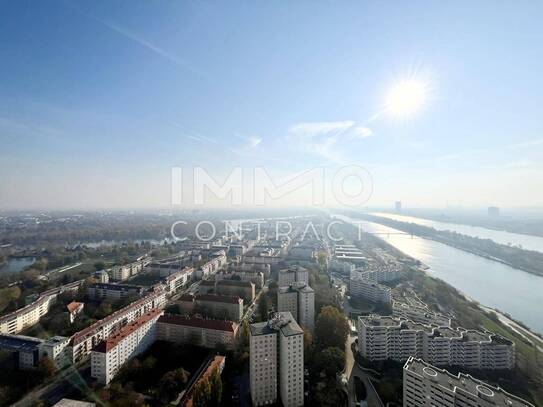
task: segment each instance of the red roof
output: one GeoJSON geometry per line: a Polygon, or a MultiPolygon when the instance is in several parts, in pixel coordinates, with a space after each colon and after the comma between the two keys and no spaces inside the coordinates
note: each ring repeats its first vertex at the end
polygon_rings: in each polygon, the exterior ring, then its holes
{"type": "Polygon", "coordinates": [[[67,305],[67,308],[70,313],[74,313],[79,311],[80,309],[84,304],[80,302],[77,302],[73,301],[67,305]]]}
{"type": "Polygon", "coordinates": [[[107,353],[112,349],[122,340],[131,334],[146,323],[152,319],[164,312],[160,309],[153,309],[134,321],[122,328],[117,333],[102,341],[92,350],[96,352],[107,353]]]}
{"type": "Polygon", "coordinates": [[[237,329],[237,325],[235,322],[226,320],[206,319],[191,317],[187,317],[179,315],[167,314],[162,316],[158,319],[158,323],[163,323],[195,327],[204,329],[217,330],[229,332],[235,332],[237,329]]]}

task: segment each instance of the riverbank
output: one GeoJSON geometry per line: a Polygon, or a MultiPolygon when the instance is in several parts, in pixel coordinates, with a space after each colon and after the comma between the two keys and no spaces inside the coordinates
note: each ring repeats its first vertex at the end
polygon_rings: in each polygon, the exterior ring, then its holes
{"type": "Polygon", "coordinates": [[[354,215],[363,220],[399,230],[405,233],[426,239],[432,240],[481,257],[489,260],[498,262],[515,269],[523,271],[543,278],[543,253],[525,250],[517,247],[508,246],[493,242],[489,239],[482,239],[454,232],[438,230],[433,228],[413,223],[399,221],[387,218],[372,215],[360,214],[354,215]]]}

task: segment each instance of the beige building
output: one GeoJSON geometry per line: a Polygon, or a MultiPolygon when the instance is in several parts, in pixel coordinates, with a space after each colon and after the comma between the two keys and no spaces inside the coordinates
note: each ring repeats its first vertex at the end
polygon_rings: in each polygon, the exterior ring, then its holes
{"type": "Polygon", "coordinates": [[[171,342],[183,344],[190,344],[212,349],[220,345],[222,345],[229,349],[233,349],[237,339],[239,325],[233,321],[229,321],[212,319],[205,319],[167,314],[158,319],[158,339],[171,342]]]}
{"type": "Polygon", "coordinates": [[[216,282],[215,287],[215,292],[220,295],[238,296],[242,298],[249,303],[253,301],[255,297],[255,284],[248,281],[226,280],[221,280],[216,282]]]}
{"type": "Polygon", "coordinates": [[[276,403],[279,399],[284,407],[293,407],[304,406],[304,367],[303,344],[303,331],[289,312],[275,313],[269,321],[250,325],[250,387],[253,406],[259,406],[276,403]]]}
{"type": "Polygon", "coordinates": [[[195,313],[199,313],[212,318],[225,319],[237,322],[241,321],[243,314],[243,299],[236,296],[210,295],[212,294],[196,295],[196,296],[188,294],[182,296],[175,302],[179,307],[181,313],[191,315],[195,313]]]}
{"type": "Polygon", "coordinates": [[[308,270],[300,266],[292,266],[287,269],[280,270],[278,273],[278,287],[285,287],[289,286],[293,283],[302,283],[309,284],[309,275],[308,270]]]}
{"type": "Polygon", "coordinates": [[[512,395],[500,388],[491,386],[469,375],[460,373],[456,376],[446,371],[433,366],[420,359],[410,357],[405,364],[403,370],[403,407],[410,407],[530,407],[536,406],[518,397],[512,395]]]}

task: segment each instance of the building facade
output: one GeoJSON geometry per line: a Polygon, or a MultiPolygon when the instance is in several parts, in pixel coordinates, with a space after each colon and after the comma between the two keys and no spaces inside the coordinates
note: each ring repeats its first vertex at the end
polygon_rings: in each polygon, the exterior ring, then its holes
{"type": "Polygon", "coordinates": [[[200,313],[212,318],[223,319],[239,322],[243,316],[243,299],[236,296],[227,296],[206,294],[193,296],[195,295],[182,295],[176,302],[182,314],[191,315],[195,313],[200,313]]]}
{"type": "Polygon", "coordinates": [[[390,359],[402,362],[406,360],[411,356],[421,358],[429,363],[440,366],[449,365],[461,366],[474,369],[512,369],[515,365],[515,348],[514,343],[500,336],[491,333],[459,328],[455,330],[449,327],[434,327],[388,316],[370,316],[358,318],[358,341],[359,351],[362,356],[372,361],[378,361],[390,359]]]}
{"type": "Polygon", "coordinates": [[[294,283],[302,283],[309,284],[309,274],[308,270],[300,266],[293,266],[289,268],[278,271],[278,287],[287,287],[294,283]]]}
{"type": "Polygon", "coordinates": [[[234,296],[238,296],[242,298],[249,303],[253,301],[255,297],[255,284],[249,281],[225,280],[221,280],[216,282],[215,286],[215,290],[217,294],[221,295],[234,296]]]}
{"type": "Polygon", "coordinates": [[[250,325],[250,387],[253,406],[259,406],[276,403],[279,399],[284,407],[293,407],[304,406],[304,380],[303,331],[289,312],[279,312],[274,314],[269,321],[250,325]]]}
{"type": "Polygon", "coordinates": [[[360,298],[375,303],[379,303],[390,304],[392,300],[392,293],[390,288],[368,279],[356,276],[351,278],[349,282],[350,286],[349,289],[351,296],[360,298]]]}
{"type": "Polygon", "coordinates": [[[95,300],[100,300],[107,299],[113,301],[117,301],[125,298],[131,296],[142,296],[145,290],[142,286],[123,284],[98,283],[87,286],[87,294],[90,299],[95,300]]]}
{"type": "Polygon", "coordinates": [[[91,359],[91,376],[100,383],[106,385],[111,381],[126,362],[146,350],[153,344],[157,336],[157,321],[164,312],[160,309],[152,309],[122,328],[115,334],[102,341],[92,350],[91,359]]]}
{"type": "Polygon", "coordinates": [[[277,310],[280,312],[290,312],[301,327],[308,330],[312,333],[314,331],[315,317],[314,303],[315,301],[315,293],[313,289],[304,283],[298,283],[296,282],[287,287],[279,287],[277,294],[277,310]]]}

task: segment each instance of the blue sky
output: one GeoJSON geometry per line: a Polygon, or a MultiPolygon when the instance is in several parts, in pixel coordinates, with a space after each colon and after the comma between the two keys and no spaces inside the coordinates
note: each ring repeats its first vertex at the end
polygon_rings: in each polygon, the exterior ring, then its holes
{"type": "Polygon", "coordinates": [[[363,165],[373,175],[374,191],[369,206],[389,205],[401,199],[406,207],[458,205],[467,206],[543,206],[543,77],[543,4],[539,2],[383,2],[379,1],[325,2],[92,1],[0,1],[0,208],[167,207],[170,201],[170,168],[201,166],[219,177],[238,165],[248,170],[263,165],[278,180],[308,168],[324,166],[331,172],[345,164],[363,165]],[[400,119],[381,113],[390,86],[404,78],[413,78],[428,85],[427,103],[412,117],[400,119]]]}

